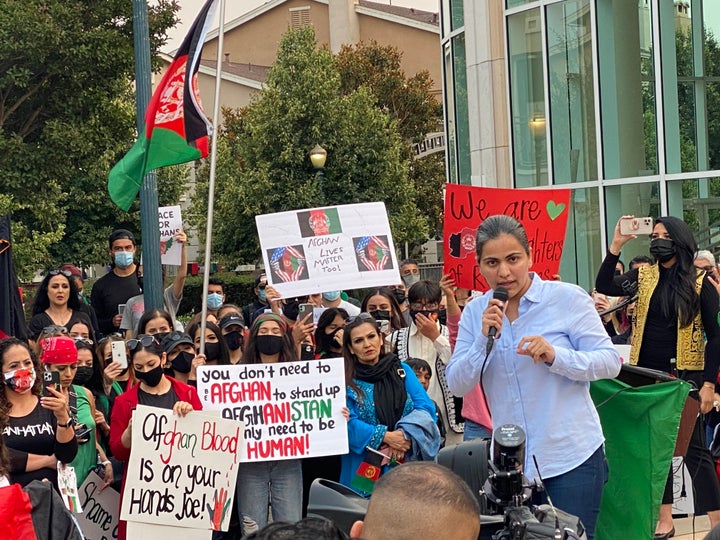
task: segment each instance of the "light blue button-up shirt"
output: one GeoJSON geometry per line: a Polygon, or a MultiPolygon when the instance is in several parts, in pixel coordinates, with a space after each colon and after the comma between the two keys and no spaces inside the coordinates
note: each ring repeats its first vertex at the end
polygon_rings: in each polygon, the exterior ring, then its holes
{"type": "MultiPolygon", "coordinates": [[[[552,281],[544,281],[532,272],[532,284],[520,300],[518,318],[511,323],[504,316],[502,329],[485,365],[483,385],[491,411],[494,428],[508,423],[518,425],[526,432],[527,441],[524,473],[531,480],[538,476],[531,456],[536,457],[542,478],[551,478],[572,470],[588,459],[604,442],[599,417],[589,394],[589,381],[616,377],[621,369],[619,356],[604,328],[588,293],[576,285],[552,281]],[[555,359],[551,366],[541,362],[536,365],[530,356],[516,354],[521,338],[534,335],[542,335],[555,349],[555,359]]],[[[488,294],[469,303],[463,311],[454,352],[446,371],[448,386],[456,395],[465,395],[479,382],[488,339],[482,333],[482,315],[492,295],[488,294]]]]}

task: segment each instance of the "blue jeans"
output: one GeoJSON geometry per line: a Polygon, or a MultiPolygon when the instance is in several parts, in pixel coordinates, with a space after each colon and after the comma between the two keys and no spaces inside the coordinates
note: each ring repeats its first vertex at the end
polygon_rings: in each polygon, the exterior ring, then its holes
{"type": "Polygon", "coordinates": [[[268,522],[268,506],[271,505],[273,521],[283,521],[296,522],[302,518],[302,480],[301,461],[297,459],[239,464],[236,492],[239,514],[247,516],[254,520],[260,529],[266,526],[268,522]]]}
{"type": "Polygon", "coordinates": [[[589,540],[593,539],[604,486],[608,478],[608,467],[602,445],[583,463],[571,471],[555,477],[544,479],[545,491],[539,494],[540,502],[546,503],[548,493],[555,507],[580,518],[587,532],[587,536],[589,540]]]}
{"type": "Polygon", "coordinates": [[[465,418],[464,425],[463,441],[467,441],[479,438],[491,438],[492,434],[487,428],[480,424],[465,418]]]}

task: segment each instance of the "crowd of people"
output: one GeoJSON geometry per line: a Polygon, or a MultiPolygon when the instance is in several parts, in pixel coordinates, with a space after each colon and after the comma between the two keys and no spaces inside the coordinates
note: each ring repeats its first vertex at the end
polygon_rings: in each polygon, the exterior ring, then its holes
{"type": "MultiPolygon", "coordinates": [[[[718,315],[720,278],[711,253],[698,252],[688,225],[673,217],[658,218],[651,236],[650,257],[635,257],[626,271],[620,260],[621,248],[635,236],[622,234],[617,226],[592,293],[560,280],[544,280],[532,271],[532,252],[524,227],[512,217],[491,215],[478,228],[476,240],[478,267],[491,289],[505,289],[504,295],[474,293],[457,287],[448,274],[437,281],[423,278],[415,260],[400,262],[401,282],[366,291],[359,299],[337,290],[293,298],[282,297],[262,273],[254,279],[254,301],[242,307],[232,303],[221,280],[211,279],[205,302],[207,319],[199,313],[183,325],[176,317],[187,273],[183,263],[163,295],[163,309],[145,309],[135,235],[121,228],[109,236],[110,271],[94,283],[89,298],[84,295],[82,271],[70,263],[47,273],[39,286],[30,314],[28,342],[12,337],[0,340],[0,486],[47,480],[59,489],[58,478],[71,465],[78,487],[93,470],[122,497],[127,464],[132,450],[132,411],[139,404],[163,408],[183,416],[203,408],[196,389],[198,367],[206,365],[262,364],[344,358],[349,452],[344,455],[239,464],[230,531],[214,534],[214,539],[273,538],[272,532],[314,530],[317,538],[418,538],[417,531],[437,530],[436,537],[477,538],[480,525],[477,495],[447,469],[433,464],[441,448],[492,435],[493,425],[518,424],[528,436],[524,473],[530,480],[542,475],[546,493],[535,494],[538,504],[549,496],[557,507],[580,518],[592,540],[608,471],[601,425],[589,392],[590,381],[617,377],[622,363],[614,344],[631,344],[630,363],[675,374],[696,386],[702,414],[710,413],[720,398],[715,392],[720,361],[718,315]],[[366,519],[344,533],[306,519],[310,486],[317,477],[336,481],[371,499],[366,519]],[[372,453],[383,457],[382,475],[372,492],[358,488],[353,479],[372,453]],[[627,285],[637,283],[637,302],[625,301],[634,294],[627,285]],[[552,426],[564,426],[560,438],[552,426]]],[[[720,523],[720,488],[708,447],[706,423],[699,416],[686,459],[697,484],[696,507],[720,523]]],[[[658,521],[656,539],[673,537],[671,474],[658,521]]],[[[184,232],[175,234],[186,263],[184,232]]],[[[125,539],[125,523],[121,522],[118,538],[125,539]]]]}

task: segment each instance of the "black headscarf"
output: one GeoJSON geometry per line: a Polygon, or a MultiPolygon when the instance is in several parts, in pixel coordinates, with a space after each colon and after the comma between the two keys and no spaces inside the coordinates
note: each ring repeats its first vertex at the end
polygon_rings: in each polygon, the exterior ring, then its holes
{"type": "Polygon", "coordinates": [[[379,359],[378,363],[372,366],[358,362],[355,365],[355,378],[359,380],[374,384],[374,402],[377,418],[380,423],[387,426],[389,430],[393,430],[396,424],[402,416],[407,397],[404,381],[405,375],[400,361],[396,354],[390,353],[379,359]]]}

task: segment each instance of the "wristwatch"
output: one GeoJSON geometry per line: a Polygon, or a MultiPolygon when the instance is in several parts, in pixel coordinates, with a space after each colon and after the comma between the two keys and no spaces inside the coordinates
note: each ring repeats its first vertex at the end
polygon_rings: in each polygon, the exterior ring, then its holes
{"type": "Polygon", "coordinates": [[[67,422],[63,424],[58,422],[56,426],[63,428],[68,428],[73,427],[77,424],[76,423],[75,419],[71,416],[70,416],[68,421],[67,422]]]}

